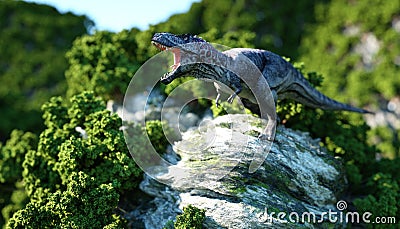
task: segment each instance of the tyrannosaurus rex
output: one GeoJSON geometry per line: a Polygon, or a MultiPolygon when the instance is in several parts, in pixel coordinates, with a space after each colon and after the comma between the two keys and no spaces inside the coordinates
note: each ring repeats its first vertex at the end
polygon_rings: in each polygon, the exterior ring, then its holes
{"type": "MultiPolygon", "coordinates": [[[[161,79],[161,83],[168,84],[177,78],[185,76],[192,76],[198,79],[205,79],[214,81],[218,94],[216,101],[217,106],[220,96],[220,91],[227,87],[233,91],[227,102],[232,102],[236,95],[243,99],[243,104],[255,113],[260,113],[259,107],[260,101],[264,100],[268,119],[276,120],[275,112],[269,112],[272,108],[271,105],[276,103],[278,98],[283,99],[289,98],[313,108],[318,108],[326,110],[344,110],[362,113],[371,113],[369,111],[336,101],[324,95],[311,86],[304,76],[288,62],[278,55],[269,51],[257,49],[243,48],[234,48],[221,52],[215,49],[212,45],[201,38],[190,34],[177,35],[169,33],[155,33],[151,40],[156,47],[161,50],[171,50],[174,54],[174,63],[171,71],[166,73],[161,79]]],[[[268,134],[275,125],[268,123],[266,128],[260,138],[269,140],[273,137],[268,134]]]]}

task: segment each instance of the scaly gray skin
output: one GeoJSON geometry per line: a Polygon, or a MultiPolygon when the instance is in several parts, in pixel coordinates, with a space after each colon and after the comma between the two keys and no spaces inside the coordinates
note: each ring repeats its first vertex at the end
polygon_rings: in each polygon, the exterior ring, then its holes
{"type": "Polygon", "coordinates": [[[311,86],[302,74],[280,56],[271,52],[265,50],[244,48],[236,48],[221,52],[217,51],[212,45],[200,38],[189,34],[177,35],[169,33],[155,33],[152,39],[152,43],[161,50],[170,49],[174,52],[176,59],[171,72],[166,73],[161,79],[161,83],[168,84],[177,78],[190,75],[200,79],[209,79],[214,81],[218,94],[216,101],[217,105],[220,97],[220,91],[226,85],[235,92],[228,98],[228,102],[232,102],[237,94],[244,99],[243,104],[256,113],[260,112],[252,104],[257,105],[257,101],[251,91],[262,96],[268,96],[262,90],[252,89],[257,87],[258,80],[250,89],[247,83],[253,80],[246,79],[244,84],[244,78],[247,74],[253,70],[250,68],[256,66],[268,83],[270,89],[275,103],[278,98],[283,99],[292,99],[305,105],[314,108],[318,108],[326,110],[344,110],[362,113],[371,113],[369,111],[338,102],[324,95],[311,86]],[[239,59],[244,56],[252,62],[253,66],[251,66],[241,59],[239,59]],[[232,72],[231,69],[235,69],[235,73],[232,72]],[[245,105],[249,103],[249,107],[245,105]]]}

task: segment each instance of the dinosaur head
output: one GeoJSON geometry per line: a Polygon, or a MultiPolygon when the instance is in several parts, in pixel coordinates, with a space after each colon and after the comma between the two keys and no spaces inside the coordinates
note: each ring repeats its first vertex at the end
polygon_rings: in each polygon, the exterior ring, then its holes
{"type": "Polygon", "coordinates": [[[176,34],[167,33],[163,32],[165,33],[155,33],[152,38],[152,42],[155,46],[161,50],[165,50],[171,48],[171,47],[180,46],[186,44],[198,42],[206,42],[205,40],[195,35],[188,34],[174,35],[176,34]]]}
{"type": "Polygon", "coordinates": [[[167,73],[161,78],[161,83],[168,84],[178,77],[190,75],[193,69],[194,65],[199,65],[206,56],[206,50],[214,49],[212,45],[208,43],[203,39],[195,35],[187,34],[177,35],[169,33],[157,33],[152,36],[151,43],[161,51],[167,50],[172,52],[174,56],[174,63],[171,67],[171,71],[167,73]]]}

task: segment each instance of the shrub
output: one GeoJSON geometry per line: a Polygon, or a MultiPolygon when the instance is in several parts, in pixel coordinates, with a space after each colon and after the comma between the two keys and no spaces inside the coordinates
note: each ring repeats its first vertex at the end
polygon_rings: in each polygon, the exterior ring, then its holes
{"type": "MultiPolygon", "coordinates": [[[[166,136],[172,136],[173,131],[172,128],[170,128],[166,122],[162,122],[158,120],[151,120],[146,122],[146,124],[145,128],[148,136],[149,136],[150,140],[156,151],[160,154],[164,153],[166,150],[169,143],[168,138],[167,140],[166,136]]],[[[174,139],[169,139],[172,140],[174,139]]]]}
{"type": "Polygon", "coordinates": [[[59,97],[54,97],[47,103],[43,107],[46,128],[40,136],[38,147],[36,151],[31,150],[27,153],[23,166],[23,178],[30,201],[24,209],[18,211],[10,220],[8,226],[12,227],[51,228],[55,227],[62,228],[67,227],[76,228],[121,226],[122,220],[114,212],[117,206],[120,194],[137,186],[142,173],[130,156],[125,144],[123,133],[119,129],[121,125],[121,119],[115,114],[111,114],[106,110],[103,101],[95,97],[94,92],[84,92],[71,98],[69,104],[59,97]]]}
{"type": "Polygon", "coordinates": [[[4,225],[12,215],[16,211],[24,207],[27,202],[27,197],[25,193],[23,185],[21,181],[23,168],[22,167],[22,163],[28,151],[33,150],[37,148],[37,137],[35,134],[28,132],[25,133],[19,130],[13,130],[9,139],[3,147],[0,143],[0,207],[2,216],[0,219],[0,228],[4,225]]]}
{"type": "MultiPolygon", "coordinates": [[[[390,174],[381,173],[377,173],[370,177],[366,186],[369,190],[370,194],[366,197],[362,198],[358,198],[353,201],[359,212],[368,212],[372,213],[371,221],[373,221],[375,217],[379,216],[382,217],[394,217],[398,220],[397,216],[400,214],[400,191],[399,184],[392,178],[390,174]]],[[[375,224],[374,226],[370,225],[366,225],[370,228],[399,228],[394,224],[375,224]]]]}
{"type": "Polygon", "coordinates": [[[35,134],[28,132],[24,133],[23,131],[17,130],[13,130],[11,134],[9,139],[4,146],[0,146],[0,183],[4,183],[9,182],[13,183],[18,180],[22,179],[22,163],[24,159],[25,155],[30,150],[36,149],[37,145],[37,137],[35,134]]]}
{"type": "Polygon", "coordinates": [[[72,173],[64,191],[60,190],[42,195],[40,200],[31,201],[24,209],[18,211],[9,222],[7,226],[10,228],[99,228],[103,227],[114,228],[122,228],[123,224],[121,219],[113,214],[114,209],[118,202],[119,195],[112,184],[104,184],[98,185],[94,178],[82,172],[72,173]]]}
{"type": "Polygon", "coordinates": [[[203,228],[202,223],[204,222],[205,218],[205,210],[197,208],[191,205],[187,205],[189,206],[183,208],[183,214],[177,216],[174,225],[176,229],[199,229],[203,228]]]}
{"type": "Polygon", "coordinates": [[[127,87],[136,70],[140,67],[140,63],[128,53],[134,50],[128,50],[128,48],[135,48],[136,43],[133,35],[125,31],[116,34],[111,32],[101,31],[91,35],[82,36],[74,41],[73,46],[67,53],[66,56],[70,65],[68,70],[65,73],[68,85],[67,95],[71,96],[86,90],[90,90],[94,91],[95,95],[102,96],[105,100],[112,99],[121,102],[127,87]]]}

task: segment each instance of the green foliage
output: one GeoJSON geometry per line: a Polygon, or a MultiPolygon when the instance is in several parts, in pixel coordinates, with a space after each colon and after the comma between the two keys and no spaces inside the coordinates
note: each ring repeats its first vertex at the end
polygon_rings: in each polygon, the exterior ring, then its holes
{"type": "MultiPolygon", "coordinates": [[[[203,107],[208,105],[208,102],[201,98],[206,98],[206,96],[213,92],[208,91],[211,90],[215,93],[215,90],[213,86],[209,87],[204,87],[204,83],[197,80],[190,76],[186,76],[188,77],[184,77],[176,79],[169,84],[165,86],[164,91],[167,95],[172,96],[172,92],[174,97],[178,100],[181,98],[200,98],[198,101],[203,107]],[[175,91],[174,90],[179,86],[179,90],[175,91]]],[[[185,102],[187,101],[182,101],[185,102]]]]}
{"type": "Polygon", "coordinates": [[[156,151],[160,154],[166,152],[167,147],[169,143],[168,138],[167,140],[166,136],[170,136],[173,132],[172,128],[168,126],[167,122],[162,122],[158,120],[151,120],[146,122],[146,124],[145,128],[148,136],[149,136],[150,140],[156,151]]]}
{"type": "Polygon", "coordinates": [[[391,159],[395,159],[395,157],[400,157],[400,138],[399,131],[392,127],[386,126],[378,126],[373,129],[368,135],[369,135],[369,141],[373,144],[377,145],[377,147],[381,152],[385,152],[384,156],[391,159]]]}
{"type": "MultiPolygon", "coordinates": [[[[386,104],[378,104],[383,100],[389,100],[400,93],[400,65],[398,55],[400,51],[399,41],[400,33],[395,26],[400,10],[400,2],[379,0],[375,1],[360,1],[350,2],[346,0],[338,0],[323,4],[318,4],[315,11],[316,23],[308,27],[300,45],[301,60],[307,63],[308,67],[322,73],[326,79],[325,84],[321,86],[321,91],[328,95],[341,101],[348,102],[358,105],[373,104],[385,108],[386,104]]],[[[393,158],[399,154],[400,139],[397,134],[399,130],[387,127],[380,127],[370,133],[369,141],[374,143],[383,153],[385,157],[393,158]]]]}
{"type": "MultiPolygon", "coordinates": [[[[396,28],[400,6],[398,1],[303,0],[299,1],[224,0],[218,1],[205,0],[193,4],[188,13],[174,15],[166,22],[151,26],[147,31],[131,30],[118,33],[100,32],[77,39],[67,54],[68,63],[63,55],[76,37],[87,32],[84,24],[91,25],[86,17],[59,13],[54,8],[20,1],[0,1],[0,109],[0,140],[5,140],[13,128],[40,132],[43,128],[40,119],[40,107],[50,96],[63,94],[68,84],[68,101],[58,97],[43,105],[45,129],[40,136],[38,148],[34,134],[14,131],[10,139],[0,150],[0,205],[2,212],[1,226],[10,218],[8,227],[31,228],[122,227],[123,221],[114,214],[120,195],[137,185],[141,173],[127,151],[120,127],[121,120],[104,109],[104,103],[95,96],[120,102],[130,80],[141,64],[158,52],[149,42],[154,32],[192,33],[199,34],[208,41],[232,47],[252,47],[268,49],[279,54],[301,59],[310,68],[322,73],[325,78],[324,85],[320,74],[305,71],[303,64],[295,64],[313,85],[332,98],[357,105],[376,103],[382,97],[387,100],[400,93],[399,69],[399,32],[396,28]],[[368,58],[361,50],[362,46],[376,38],[379,49],[368,58]],[[66,74],[67,84],[63,81],[64,72],[69,62],[69,68],[66,74]],[[74,95],[90,89],[95,92],[74,95]]],[[[350,183],[349,194],[365,197],[354,202],[359,210],[374,211],[374,215],[399,215],[399,157],[398,130],[383,127],[371,131],[359,115],[346,112],[334,112],[310,109],[299,104],[282,101],[278,103],[278,114],[286,126],[310,132],[313,137],[321,139],[321,143],[334,155],[343,159],[350,183]],[[394,159],[377,161],[375,154],[394,159]]],[[[148,157],[145,130],[159,152],[164,152],[167,143],[159,122],[147,122],[145,128],[136,124],[127,124],[126,132],[131,136],[129,146],[142,157],[148,157]]],[[[200,228],[205,212],[188,206],[177,220],[176,227],[187,228],[200,228]]],[[[191,84],[184,90],[198,97],[203,97],[209,93],[197,84],[191,84]]],[[[167,94],[188,79],[181,79],[165,87],[167,94]]],[[[213,114],[222,114],[226,104],[219,108],[212,106],[213,114]]],[[[210,106],[209,102],[200,101],[203,109],[210,106]]]]}
{"type": "Polygon", "coordinates": [[[15,212],[25,207],[25,206],[29,201],[29,200],[26,194],[23,186],[23,182],[19,181],[18,181],[14,183],[10,183],[0,184],[0,206],[1,210],[0,225],[3,228],[7,221],[12,217],[15,212]]]}
{"type": "Polygon", "coordinates": [[[149,30],[153,32],[158,31],[168,31],[173,32],[178,34],[182,34],[190,32],[196,34],[201,33],[205,31],[202,21],[203,13],[205,9],[204,4],[200,2],[198,3],[194,2],[189,11],[184,13],[172,15],[167,21],[154,25],[150,26],[149,30]]]}
{"type": "Polygon", "coordinates": [[[217,108],[215,101],[212,102],[211,110],[213,114],[213,118],[214,117],[222,116],[228,114],[227,110],[226,112],[226,107],[228,107],[229,108],[231,104],[227,103],[229,102],[224,102],[220,103],[220,104],[217,108]]]}
{"type": "Polygon", "coordinates": [[[222,116],[222,115],[231,114],[252,114],[251,111],[239,104],[237,99],[235,99],[232,104],[229,103],[225,101],[220,103],[218,107],[216,106],[215,101],[212,101],[212,105],[210,108],[213,114],[213,117],[222,116]]]}
{"type": "Polygon", "coordinates": [[[52,96],[64,94],[66,87],[64,79],[64,72],[67,67],[67,63],[64,57],[64,52],[71,46],[71,42],[79,35],[86,33],[85,23],[89,27],[92,23],[84,16],[77,16],[70,13],[61,14],[53,7],[20,1],[0,1],[0,44],[0,111],[0,140],[4,141],[13,129],[29,130],[38,133],[44,128],[41,122],[40,106],[52,96]]]}
{"type": "MultiPolygon", "coordinates": [[[[133,122],[131,123],[124,122],[124,130],[126,138],[126,142],[134,160],[143,168],[147,168],[153,165],[161,160],[161,157],[155,156],[150,152],[154,152],[155,146],[148,144],[147,145],[148,141],[146,130],[147,129],[142,126],[133,122]]],[[[156,151],[160,154],[166,151],[156,151]]],[[[149,136],[150,140],[153,137],[149,136]]],[[[156,135],[160,136],[158,133],[156,135]]],[[[160,145],[159,147],[164,147],[160,145]]]]}
{"type": "Polygon", "coordinates": [[[27,154],[29,150],[34,150],[37,146],[37,137],[35,134],[28,132],[25,133],[19,130],[14,130],[11,134],[9,139],[4,146],[0,146],[0,183],[4,183],[9,182],[13,183],[18,180],[22,179],[22,163],[26,154],[27,154]]]}
{"type": "Polygon", "coordinates": [[[203,228],[202,223],[204,222],[205,218],[205,210],[201,209],[199,209],[191,205],[187,205],[189,206],[183,208],[183,214],[177,216],[176,221],[174,225],[176,229],[199,229],[203,228]]]}
{"type": "Polygon", "coordinates": [[[321,88],[327,95],[336,97],[344,101],[348,101],[364,104],[378,101],[374,95],[378,92],[388,100],[400,92],[400,82],[398,78],[400,69],[397,58],[400,51],[399,40],[399,32],[394,29],[394,22],[400,13],[400,1],[360,1],[350,2],[346,0],[337,0],[324,4],[318,4],[315,12],[317,23],[309,27],[300,47],[302,61],[306,62],[309,68],[314,69],[323,74],[329,82],[321,88]],[[377,43],[376,52],[374,49],[377,43]]]}
{"type": "Polygon", "coordinates": [[[14,214],[13,218],[11,218],[7,226],[9,228],[100,228],[104,227],[113,228],[123,228],[122,220],[118,217],[113,215],[113,211],[118,202],[119,196],[112,184],[104,184],[98,185],[94,178],[82,172],[77,173],[72,173],[64,191],[60,190],[51,193],[47,193],[43,195],[41,200],[36,201],[32,201],[23,209],[14,214]]]}
{"type": "MultiPolygon", "coordinates": [[[[393,180],[390,174],[378,173],[370,177],[366,186],[369,190],[370,194],[364,198],[359,198],[354,201],[355,206],[359,212],[371,212],[374,217],[380,216],[381,217],[397,217],[400,213],[400,190],[398,182],[393,180]]],[[[381,225],[374,225],[374,228],[398,228],[393,224],[383,224],[381,225]]],[[[368,228],[372,228],[372,225],[368,225],[368,228]]]]}
{"type": "Polygon", "coordinates": [[[222,45],[227,47],[221,47],[223,52],[226,48],[244,47],[251,48],[255,48],[254,44],[256,36],[257,35],[253,32],[247,31],[248,30],[238,31],[229,31],[225,33],[223,33],[219,30],[215,28],[213,28],[204,33],[200,34],[201,37],[212,43],[217,44],[219,44],[215,47],[218,49],[219,47],[218,45],[222,45]]]}
{"type": "Polygon", "coordinates": [[[0,226],[1,228],[12,215],[16,211],[24,207],[26,203],[27,198],[21,181],[22,177],[22,163],[27,152],[36,149],[37,145],[37,137],[35,134],[28,132],[25,133],[19,130],[14,130],[11,134],[10,138],[3,147],[0,143],[0,207],[2,215],[0,219],[0,226]]]}
{"type": "Polygon", "coordinates": [[[118,203],[120,194],[137,186],[142,173],[130,156],[125,144],[123,133],[119,129],[121,125],[121,119],[115,114],[111,115],[105,108],[103,101],[95,96],[93,92],[84,92],[71,98],[69,104],[59,97],[54,97],[47,103],[43,105],[45,124],[47,128],[41,133],[37,151],[29,150],[23,163],[23,175],[26,191],[30,199],[28,205],[23,209],[17,212],[9,222],[9,226],[13,228],[18,227],[44,228],[63,227],[81,228],[90,227],[117,226],[121,224],[121,219],[113,213],[118,203]]]}
{"type": "Polygon", "coordinates": [[[174,222],[171,220],[167,221],[167,222],[163,228],[164,229],[174,229],[174,222]]]}
{"type": "MultiPolygon", "coordinates": [[[[121,103],[125,92],[132,78],[141,65],[152,56],[158,52],[156,48],[152,47],[149,43],[153,34],[151,31],[140,31],[136,29],[124,30],[118,33],[114,33],[105,31],[99,31],[92,35],[83,36],[75,40],[72,47],[66,54],[67,59],[69,63],[69,67],[65,74],[68,86],[67,96],[71,96],[86,90],[94,91],[95,95],[100,96],[106,100],[111,99],[121,103]]],[[[145,79],[137,79],[134,83],[146,85],[145,79]]],[[[141,86],[137,85],[138,89],[141,86]]]]}
{"type": "Polygon", "coordinates": [[[135,43],[133,38],[126,30],[116,34],[110,32],[103,31],[97,32],[93,35],[87,35],[75,40],[72,49],[67,52],[66,56],[70,65],[69,69],[65,73],[68,85],[68,90],[67,94],[70,96],[86,90],[90,90],[94,91],[96,95],[100,95],[105,99],[115,99],[120,102],[133,75],[140,65],[137,61],[132,60],[129,56],[129,52],[124,45],[132,49],[130,42],[135,43]]]}
{"type": "MultiPolygon", "coordinates": [[[[199,3],[194,3],[187,13],[174,15],[167,21],[154,26],[152,29],[156,31],[166,31],[176,33],[189,33],[200,34],[217,28],[219,34],[226,34],[240,32],[257,34],[256,35],[251,45],[260,48],[268,49],[288,56],[296,57],[299,44],[305,29],[305,25],[315,23],[314,13],[313,15],[315,4],[319,2],[328,2],[324,0],[313,0],[295,1],[285,0],[281,1],[263,0],[238,0],[240,1],[224,0],[217,1],[209,0],[204,0],[199,3]]],[[[222,44],[237,47],[228,43],[219,43],[222,44]]],[[[214,39],[209,41],[217,42],[214,39]]]]}

